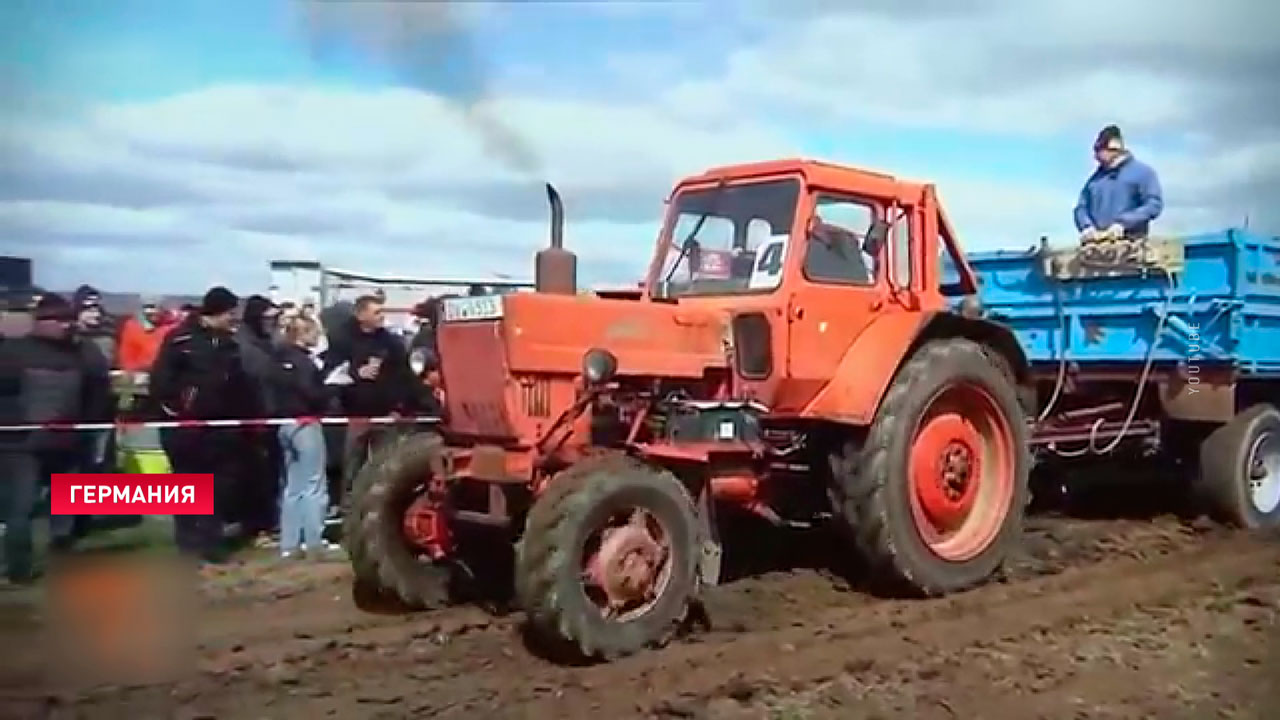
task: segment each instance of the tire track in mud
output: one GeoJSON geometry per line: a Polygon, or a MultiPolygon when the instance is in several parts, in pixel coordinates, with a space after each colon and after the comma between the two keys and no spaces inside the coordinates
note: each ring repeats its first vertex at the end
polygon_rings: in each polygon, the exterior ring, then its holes
{"type": "Polygon", "coordinates": [[[1121,611],[1137,602],[1153,602],[1280,570],[1280,546],[1259,544],[1255,539],[1151,521],[1106,523],[1051,520],[1030,529],[1024,556],[1013,561],[1008,584],[994,584],[964,595],[928,602],[894,602],[843,591],[813,571],[752,579],[714,591],[708,601],[719,628],[669,647],[604,666],[565,669],[535,659],[519,644],[517,618],[491,619],[478,612],[446,611],[362,627],[340,628],[335,636],[303,631],[282,641],[283,630],[298,627],[288,621],[264,643],[206,655],[205,676],[163,696],[131,692],[109,693],[87,700],[96,717],[128,716],[148,707],[194,704],[217,709],[217,717],[261,716],[265,707],[273,718],[331,713],[344,717],[594,717],[600,714],[689,716],[716,696],[751,697],[770,689],[817,683],[838,673],[862,672],[875,664],[1088,619],[1121,611]]]}
{"type": "MultiPolygon", "coordinates": [[[[314,637],[393,627],[409,631],[462,625],[480,630],[488,617],[499,629],[508,627],[507,618],[495,617],[469,605],[419,613],[378,615],[355,608],[351,596],[350,573],[344,564],[340,570],[324,566],[315,577],[298,577],[270,580],[265,587],[250,586],[238,591],[219,586],[208,594],[198,616],[205,649],[212,651],[267,644],[299,634],[314,637]],[[270,616],[271,623],[245,623],[257,616],[270,616]],[[281,604],[290,607],[287,615],[277,612],[281,604]]],[[[1193,527],[1172,519],[1095,521],[1050,516],[1030,519],[1023,542],[1003,572],[1005,580],[1017,581],[1059,573],[1068,568],[1095,563],[1122,555],[1141,557],[1199,543],[1204,535],[1224,532],[1215,526],[1193,527]]],[[[714,627],[732,632],[746,632],[791,624],[827,606],[860,605],[877,601],[834,571],[822,567],[798,566],[749,576],[711,590],[708,602],[714,627]]],[[[267,567],[252,570],[256,575],[272,572],[267,567]]]]}
{"type": "MultiPolygon", "coordinates": [[[[880,602],[858,610],[834,611],[800,627],[675,648],[660,656],[646,655],[623,663],[580,671],[579,677],[561,679],[581,686],[578,691],[550,695],[535,688],[504,692],[503,703],[535,716],[585,717],[645,713],[676,717],[697,715],[700,705],[715,697],[748,697],[775,688],[796,688],[827,680],[841,672],[862,672],[885,662],[941,652],[1109,616],[1140,604],[1156,604],[1254,578],[1275,576],[1280,570],[1280,547],[1243,539],[1218,543],[1193,552],[1168,556],[1157,561],[1123,560],[1112,564],[1068,571],[1056,576],[1012,586],[993,586],[944,600],[914,603],[880,602]]],[[[480,714],[496,717],[499,707],[479,708],[480,714]]]]}
{"type": "Polygon", "coordinates": [[[847,673],[799,692],[762,693],[745,704],[727,697],[710,701],[708,714],[721,720],[791,716],[815,720],[847,720],[852,717],[907,717],[927,720],[962,717],[1059,718],[1063,717],[1200,719],[1214,717],[1260,720],[1271,716],[1280,697],[1272,683],[1280,673],[1280,572],[1267,577],[1246,577],[1232,586],[1212,587],[1206,592],[1138,603],[1109,617],[1084,619],[1013,637],[982,641],[951,651],[936,651],[855,674],[847,673]]]}
{"type": "MultiPolygon", "coordinates": [[[[349,571],[336,573],[327,568],[320,581],[276,589],[255,588],[250,595],[213,597],[199,616],[203,650],[210,654],[270,645],[284,641],[366,633],[380,641],[398,636],[452,636],[459,633],[497,633],[505,635],[520,621],[518,614],[498,617],[470,605],[419,613],[379,615],[357,610],[351,601],[349,571]],[[246,623],[246,616],[271,615],[271,624],[246,623]],[[291,612],[281,616],[272,606],[288,603],[291,612]]],[[[1213,525],[1197,529],[1168,518],[1144,520],[1086,521],[1071,518],[1043,517],[1030,521],[1023,543],[1001,575],[1007,583],[1059,573],[1067,569],[1124,556],[1142,558],[1200,544],[1203,535],[1224,532],[1213,525]]],[[[860,607],[881,601],[865,593],[832,570],[802,567],[764,572],[710,590],[705,598],[714,633],[743,633],[792,626],[829,607],[860,607]]]]}

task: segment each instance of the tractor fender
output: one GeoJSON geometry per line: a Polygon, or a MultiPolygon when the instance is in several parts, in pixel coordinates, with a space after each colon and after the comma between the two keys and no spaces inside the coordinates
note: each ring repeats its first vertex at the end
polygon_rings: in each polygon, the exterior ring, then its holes
{"type": "Polygon", "coordinates": [[[988,347],[1006,363],[1014,381],[1019,382],[1026,378],[1029,367],[1024,352],[1011,331],[1005,326],[988,320],[968,318],[947,311],[932,311],[923,313],[884,314],[873,321],[853,342],[841,360],[832,379],[805,408],[801,415],[857,425],[869,425],[874,418],[883,397],[898,370],[915,351],[926,342],[949,337],[965,337],[988,347]]]}
{"type": "Polygon", "coordinates": [[[956,313],[942,311],[931,315],[912,347],[912,351],[930,340],[953,337],[962,337],[978,343],[999,356],[1016,384],[1022,384],[1028,377],[1030,366],[1024,350],[1014,334],[1006,325],[988,319],[966,317],[956,313]]]}

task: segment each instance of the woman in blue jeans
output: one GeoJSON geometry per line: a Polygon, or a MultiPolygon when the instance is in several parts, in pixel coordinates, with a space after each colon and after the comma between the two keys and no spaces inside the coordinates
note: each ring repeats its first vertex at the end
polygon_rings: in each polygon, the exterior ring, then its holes
{"type": "Polygon", "coordinates": [[[322,425],[317,421],[327,407],[328,394],[312,351],[320,339],[319,324],[307,317],[290,318],[285,328],[285,341],[277,352],[275,392],[279,411],[283,416],[308,419],[282,425],[278,432],[284,459],[280,526],[281,530],[280,549],[282,557],[293,558],[304,552],[313,557],[322,557],[339,547],[324,540],[323,533],[328,504],[325,439],[322,425]]]}

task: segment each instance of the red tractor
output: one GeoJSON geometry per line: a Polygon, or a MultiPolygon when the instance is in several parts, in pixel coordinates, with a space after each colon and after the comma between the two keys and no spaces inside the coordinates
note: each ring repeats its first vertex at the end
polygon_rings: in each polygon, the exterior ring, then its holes
{"type": "Polygon", "coordinates": [[[552,245],[537,256],[536,293],[449,299],[438,333],[446,413],[438,429],[386,445],[362,470],[346,532],[357,582],[423,608],[445,600],[450,578],[475,578],[474,548],[486,529],[514,554],[512,587],[535,633],[588,657],[612,658],[665,643],[681,624],[701,588],[719,582],[721,550],[717,511],[731,505],[779,524],[832,518],[879,579],[915,595],[938,596],[980,584],[997,570],[1020,534],[1030,462],[1016,383],[1026,372],[1027,361],[1010,330],[966,312],[952,312],[946,295],[975,295],[975,280],[931,185],[819,162],[789,160],[716,169],[681,182],[674,190],[646,283],[634,291],[578,293],[575,257],[562,246],[563,210],[551,186],[552,245]],[[958,272],[958,283],[943,287],[944,253],[958,272]]]}

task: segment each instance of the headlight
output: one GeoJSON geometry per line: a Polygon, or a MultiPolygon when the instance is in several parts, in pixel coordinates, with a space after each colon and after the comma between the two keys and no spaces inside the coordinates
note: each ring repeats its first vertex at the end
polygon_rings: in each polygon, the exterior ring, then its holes
{"type": "Polygon", "coordinates": [[[583,376],[589,386],[599,385],[609,382],[616,375],[618,367],[617,358],[609,351],[598,348],[593,348],[585,353],[583,359],[583,376]]]}
{"type": "Polygon", "coordinates": [[[420,349],[414,351],[410,356],[409,362],[414,374],[419,376],[423,375],[426,369],[426,356],[424,351],[420,349]]]}

